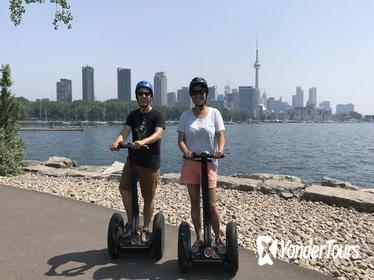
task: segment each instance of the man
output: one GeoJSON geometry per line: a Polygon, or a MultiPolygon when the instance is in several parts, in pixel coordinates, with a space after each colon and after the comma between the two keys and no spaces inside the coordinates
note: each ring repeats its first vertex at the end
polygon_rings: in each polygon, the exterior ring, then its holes
{"type": "MultiPolygon", "coordinates": [[[[159,111],[155,110],[150,106],[153,98],[153,88],[150,82],[146,81],[140,81],[136,86],[135,92],[137,101],[140,108],[131,112],[127,118],[124,127],[115,140],[110,146],[110,150],[114,151],[118,149],[118,145],[124,142],[130,133],[132,133],[132,147],[134,150],[135,164],[135,168],[140,185],[142,196],[144,200],[144,224],[141,236],[142,243],[150,240],[149,228],[154,209],[155,201],[155,193],[157,186],[157,181],[159,176],[160,160],[160,148],[161,140],[165,126],[165,122],[163,116],[159,111]],[[150,148],[146,150],[140,150],[143,145],[147,145],[150,148]]],[[[127,161],[124,167],[121,178],[119,189],[127,215],[127,222],[125,228],[125,235],[130,231],[132,218],[131,185],[129,162],[127,161]]]]}

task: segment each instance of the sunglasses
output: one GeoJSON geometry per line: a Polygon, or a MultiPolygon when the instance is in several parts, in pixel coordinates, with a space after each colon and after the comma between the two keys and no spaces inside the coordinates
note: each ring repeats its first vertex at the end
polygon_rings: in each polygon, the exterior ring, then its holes
{"type": "Polygon", "coordinates": [[[147,91],[148,92],[138,92],[137,95],[140,96],[146,96],[147,97],[151,95],[151,93],[147,91]]]}
{"type": "Polygon", "coordinates": [[[198,89],[200,90],[192,90],[191,92],[191,96],[193,96],[202,95],[206,93],[206,90],[202,89],[198,89]]]}

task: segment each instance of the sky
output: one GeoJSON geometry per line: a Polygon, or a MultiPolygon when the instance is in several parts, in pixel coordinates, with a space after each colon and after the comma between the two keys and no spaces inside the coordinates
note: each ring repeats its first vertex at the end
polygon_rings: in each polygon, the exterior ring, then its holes
{"type": "Polygon", "coordinates": [[[95,98],[99,101],[117,97],[117,67],[130,68],[132,77],[132,92],[138,80],[153,80],[155,72],[166,71],[168,93],[187,85],[194,76],[203,76],[210,86],[217,86],[219,94],[223,93],[224,86],[229,83],[233,89],[239,86],[254,86],[255,76],[253,65],[255,61],[257,33],[259,41],[259,88],[268,95],[290,103],[298,85],[304,89],[304,103],[306,103],[309,88],[317,87],[317,102],[329,100],[334,112],[336,104],[354,103],[356,112],[364,114],[374,114],[374,80],[373,76],[374,58],[374,1],[368,0],[283,0],[230,0],[181,1],[169,0],[161,1],[89,0],[70,1],[73,17],[72,30],[61,24],[55,31],[52,24],[56,7],[51,3],[26,5],[26,10],[20,26],[15,27],[10,20],[8,0],[0,0],[0,64],[11,64],[13,82],[12,91],[16,96],[22,96],[31,100],[42,98],[56,99],[56,82],[63,78],[72,79],[74,100],[82,98],[82,66],[91,65],[95,70],[95,98]]]}

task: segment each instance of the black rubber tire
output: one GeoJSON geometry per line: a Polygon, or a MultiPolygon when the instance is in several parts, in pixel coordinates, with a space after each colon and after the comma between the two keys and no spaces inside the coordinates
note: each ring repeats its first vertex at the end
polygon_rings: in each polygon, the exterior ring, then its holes
{"type": "Polygon", "coordinates": [[[118,213],[114,213],[111,218],[109,224],[108,229],[107,242],[108,252],[111,258],[113,259],[117,259],[120,255],[119,238],[120,238],[119,233],[119,231],[123,232],[124,230],[124,223],[122,215],[118,213]],[[121,227],[122,229],[119,228],[121,227]]]}
{"type": "Polygon", "coordinates": [[[190,227],[188,223],[184,221],[180,224],[178,234],[178,264],[180,273],[184,273],[188,271],[191,265],[190,259],[189,252],[191,245],[190,227]]]}
{"type": "Polygon", "coordinates": [[[238,269],[238,248],[237,233],[236,226],[235,222],[231,221],[227,224],[226,229],[226,237],[227,259],[227,270],[230,275],[233,276],[237,273],[238,269]]]}
{"type": "Polygon", "coordinates": [[[152,251],[154,256],[156,260],[160,260],[163,256],[164,251],[165,229],[165,225],[163,213],[159,212],[155,215],[153,222],[152,237],[152,251]]]}

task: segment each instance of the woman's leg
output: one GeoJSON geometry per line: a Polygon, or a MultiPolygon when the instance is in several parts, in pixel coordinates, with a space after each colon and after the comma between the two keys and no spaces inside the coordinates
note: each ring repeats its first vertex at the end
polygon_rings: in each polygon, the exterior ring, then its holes
{"type": "Polygon", "coordinates": [[[194,226],[197,238],[197,241],[201,240],[202,241],[203,239],[202,232],[200,204],[200,185],[197,185],[189,184],[187,185],[190,199],[191,207],[191,216],[194,226]]]}

